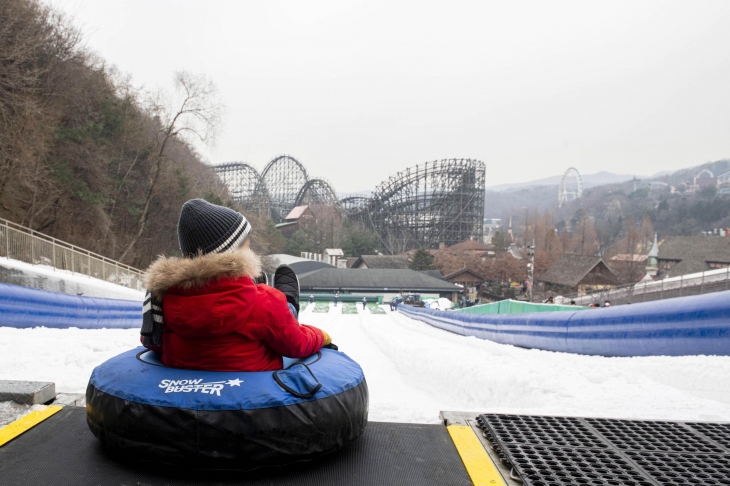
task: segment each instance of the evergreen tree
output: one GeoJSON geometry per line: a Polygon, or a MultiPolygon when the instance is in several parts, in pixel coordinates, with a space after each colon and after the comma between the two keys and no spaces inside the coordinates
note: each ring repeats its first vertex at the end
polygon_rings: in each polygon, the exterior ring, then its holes
{"type": "Polygon", "coordinates": [[[359,257],[365,254],[374,254],[379,246],[380,240],[376,233],[363,230],[354,225],[350,222],[345,220],[343,227],[345,235],[341,242],[341,247],[345,255],[352,257],[359,257]]]}
{"type": "Polygon", "coordinates": [[[493,235],[492,242],[495,252],[501,252],[506,251],[510,244],[510,242],[507,234],[502,232],[498,231],[493,235]]]}
{"type": "Polygon", "coordinates": [[[287,242],[285,253],[291,255],[299,257],[302,252],[309,252],[313,251],[313,244],[306,233],[300,229],[298,229],[287,242]]]}
{"type": "Polygon", "coordinates": [[[271,254],[280,253],[287,247],[287,241],[281,233],[276,227],[276,225],[272,219],[266,219],[265,226],[261,232],[264,240],[268,245],[268,249],[267,253],[271,254]]]}
{"type": "Polygon", "coordinates": [[[409,268],[413,270],[419,271],[424,270],[432,270],[436,268],[434,265],[434,257],[427,250],[423,248],[419,248],[414,254],[412,259],[409,264],[409,268]]]}

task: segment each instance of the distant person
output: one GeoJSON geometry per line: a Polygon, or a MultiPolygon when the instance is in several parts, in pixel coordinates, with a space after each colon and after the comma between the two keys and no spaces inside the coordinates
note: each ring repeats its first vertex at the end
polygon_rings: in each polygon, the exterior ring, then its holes
{"type": "Polygon", "coordinates": [[[609,300],[606,300],[604,303],[603,307],[611,307],[611,304],[609,300]]]}
{"type": "Polygon", "coordinates": [[[313,304],[314,302],[314,295],[312,294],[310,294],[309,299],[309,304],[313,304]]]}
{"type": "Polygon", "coordinates": [[[464,304],[464,303],[463,299],[459,299],[458,302],[459,307],[460,309],[463,308],[464,304]]]}
{"type": "Polygon", "coordinates": [[[334,299],[334,307],[337,307],[339,296],[339,292],[335,292],[334,299]]]}
{"type": "Polygon", "coordinates": [[[552,296],[548,298],[545,302],[547,304],[554,304],[554,299],[552,296]]]}
{"type": "Polygon", "coordinates": [[[363,310],[365,310],[367,302],[366,296],[365,298],[364,296],[362,302],[363,306],[363,310]]]}
{"type": "Polygon", "coordinates": [[[573,306],[577,305],[575,301],[576,300],[571,300],[570,303],[571,306],[573,306]]]}

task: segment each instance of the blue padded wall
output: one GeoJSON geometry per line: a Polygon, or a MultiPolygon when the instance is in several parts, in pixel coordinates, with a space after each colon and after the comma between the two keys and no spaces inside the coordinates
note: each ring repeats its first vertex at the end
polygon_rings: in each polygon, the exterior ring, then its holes
{"type": "Polygon", "coordinates": [[[590,355],[613,356],[635,356],[730,355],[730,291],[605,308],[556,312],[495,315],[479,315],[415,308],[400,304],[398,309],[413,318],[455,333],[522,347],[590,355]]]}
{"type": "Polygon", "coordinates": [[[6,284],[0,284],[0,326],[20,328],[42,327],[53,328],[67,328],[71,327],[91,329],[110,328],[141,328],[142,302],[123,300],[85,297],[53,292],[6,284]]]}

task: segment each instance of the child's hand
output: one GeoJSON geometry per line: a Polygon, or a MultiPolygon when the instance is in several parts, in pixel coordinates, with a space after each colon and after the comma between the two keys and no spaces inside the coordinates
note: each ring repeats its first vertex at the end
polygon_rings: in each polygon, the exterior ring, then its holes
{"type": "Polygon", "coordinates": [[[323,347],[332,343],[332,340],[330,336],[325,331],[320,329],[321,333],[322,332],[324,339],[323,343],[323,347]]]}

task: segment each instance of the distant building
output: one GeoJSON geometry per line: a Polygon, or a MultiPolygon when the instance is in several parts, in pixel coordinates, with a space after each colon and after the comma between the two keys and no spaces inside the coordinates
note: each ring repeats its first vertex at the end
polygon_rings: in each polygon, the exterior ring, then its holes
{"type": "Polygon", "coordinates": [[[429,276],[443,280],[444,278],[440,271],[435,269],[433,270],[420,270],[419,273],[422,273],[429,276]]]}
{"type": "Polygon", "coordinates": [[[358,261],[359,257],[346,257],[346,268],[352,268],[353,264],[358,261]]]}
{"type": "Polygon", "coordinates": [[[408,256],[402,255],[362,255],[353,263],[351,268],[358,269],[409,269],[409,260],[408,256]]]}
{"type": "MultiPolygon", "coordinates": [[[[719,182],[717,177],[708,169],[703,169],[691,180],[683,183],[685,187],[684,192],[691,194],[696,193],[707,187],[717,187],[719,182]]],[[[681,184],[677,188],[681,190],[681,184]]]]}
{"type": "Polygon", "coordinates": [[[483,276],[473,271],[466,268],[463,268],[444,276],[443,275],[443,280],[461,286],[467,294],[471,294],[477,298],[480,294],[481,289],[486,280],[483,276]]]}
{"type": "Polygon", "coordinates": [[[347,260],[342,249],[325,249],[325,253],[302,252],[300,257],[310,260],[326,262],[327,263],[338,268],[347,268],[347,260]]]}
{"type": "Polygon", "coordinates": [[[446,298],[456,302],[457,296],[461,288],[443,280],[409,269],[342,269],[327,268],[301,275],[299,281],[302,294],[317,293],[331,293],[335,292],[382,295],[386,300],[394,296],[411,293],[446,298]]]}
{"type": "Polygon", "coordinates": [[[483,223],[483,227],[484,237],[483,242],[487,244],[491,244],[494,234],[498,231],[502,224],[502,220],[499,218],[485,218],[483,223]]]}
{"type": "Polygon", "coordinates": [[[645,273],[644,280],[652,280],[657,276],[658,272],[658,249],[657,234],[655,233],[654,241],[651,249],[647,257],[647,265],[645,269],[645,273]]]}
{"type": "Polygon", "coordinates": [[[282,234],[285,238],[289,238],[299,229],[305,229],[310,224],[314,223],[316,219],[314,214],[308,205],[294,207],[282,223],[276,225],[276,228],[280,230],[282,234]]]}
{"type": "Polygon", "coordinates": [[[474,254],[484,258],[495,256],[494,245],[490,244],[487,244],[477,240],[468,240],[444,248],[439,250],[439,252],[443,252],[455,255],[466,253],[474,254]]]}
{"type": "Polygon", "coordinates": [[[267,257],[272,267],[270,270],[273,274],[275,268],[282,264],[287,264],[299,275],[326,268],[334,269],[334,266],[322,261],[315,260],[299,257],[292,256],[287,254],[272,254],[267,257]]]}
{"type": "Polygon", "coordinates": [[[657,260],[659,278],[672,277],[702,272],[707,270],[730,267],[730,238],[707,236],[672,236],[666,238],[659,244],[657,260]]]}
{"type": "Polygon", "coordinates": [[[538,278],[538,282],[542,284],[545,291],[551,291],[557,293],[569,293],[576,292],[580,295],[612,287],[618,284],[618,279],[612,270],[601,257],[593,256],[587,256],[567,254],[563,256],[538,278]]]}

